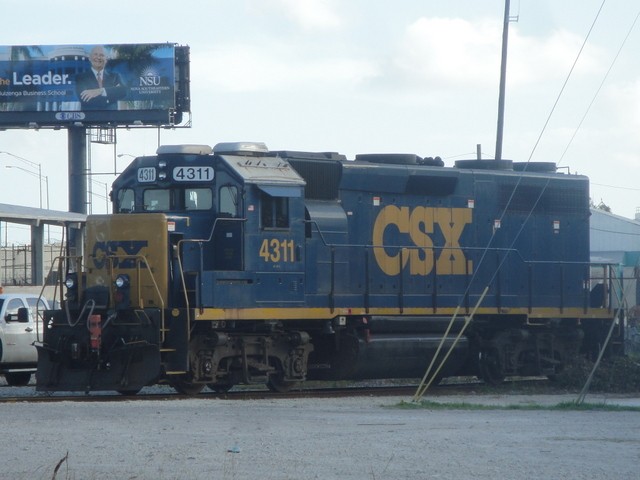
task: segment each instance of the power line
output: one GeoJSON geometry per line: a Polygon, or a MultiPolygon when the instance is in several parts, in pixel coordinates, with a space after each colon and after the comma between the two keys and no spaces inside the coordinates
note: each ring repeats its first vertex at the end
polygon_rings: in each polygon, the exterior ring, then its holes
{"type": "MultiPolygon", "coordinates": [[[[566,154],[582,125],[608,77],[630,35],[634,29],[640,15],[640,10],[634,19],[608,69],[593,96],[574,132],[569,141],[558,162],[559,165],[566,154]]],[[[632,190],[638,190],[637,188],[632,190]]]]}
{"type": "Polygon", "coordinates": [[[593,185],[610,188],[620,189],[634,191],[640,191],[640,188],[627,187],[604,184],[602,184],[593,182],[589,182],[593,185]]]}

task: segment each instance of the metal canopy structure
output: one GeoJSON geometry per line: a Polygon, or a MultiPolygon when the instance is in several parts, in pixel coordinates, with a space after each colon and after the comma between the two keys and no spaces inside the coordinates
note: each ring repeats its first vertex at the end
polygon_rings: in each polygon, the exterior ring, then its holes
{"type": "Polygon", "coordinates": [[[13,205],[0,203],[0,222],[16,223],[31,226],[31,266],[33,283],[37,285],[44,285],[44,225],[54,225],[66,228],[81,229],[86,222],[87,214],[60,211],[13,205]]]}

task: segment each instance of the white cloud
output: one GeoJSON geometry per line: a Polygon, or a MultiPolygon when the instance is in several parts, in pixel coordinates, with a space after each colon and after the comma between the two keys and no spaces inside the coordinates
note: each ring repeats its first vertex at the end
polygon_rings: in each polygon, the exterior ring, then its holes
{"type": "Polygon", "coordinates": [[[257,0],[253,2],[254,7],[260,9],[274,9],[283,12],[285,16],[304,29],[332,29],[342,27],[343,21],[339,14],[336,12],[333,0],[257,0]]]}
{"type": "MultiPolygon", "coordinates": [[[[513,85],[519,85],[532,84],[551,79],[565,78],[574,62],[584,39],[572,33],[562,30],[556,31],[547,37],[528,37],[520,34],[518,28],[513,28],[510,34],[509,45],[508,74],[513,85]]],[[[601,49],[595,46],[587,46],[581,54],[573,74],[578,75],[586,75],[603,70],[600,61],[601,49]]]]}
{"type": "Polygon", "coordinates": [[[416,78],[420,81],[426,80],[431,84],[464,84],[481,82],[486,83],[488,78],[494,83],[495,73],[499,63],[499,53],[500,34],[497,24],[486,23],[476,24],[460,19],[438,18],[420,18],[408,27],[399,45],[400,51],[395,63],[408,78],[416,78]]]}
{"type": "Polygon", "coordinates": [[[301,58],[305,54],[294,47],[280,44],[258,45],[237,45],[231,46],[223,45],[211,51],[192,55],[193,78],[207,79],[207,86],[216,90],[236,92],[270,90],[283,90],[298,86],[306,90],[313,90],[320,87],[324,88],[330,85],[352,87],[378,74],[376,67],[368,61],[343,57],[333,57],[313,59],[301,58]]]}
{"type": "MultiPolygon", "coordinates": [[[[499,75],[502,40],[502,24],[494,19],[485,21],[472,21],[450,18],[427,18],[423,17],[408,26],[399,45],[399,51],[395,62],[406,78],[429,82],[429,86],[471,86],[480,87],[495,86],[499,75]]],[[[560,78],[567,74],[582,43],[582,38],[565,31],[558,31],[547,37],[542,38],[523,36],[516,25],[511,24],[509,32],[508,67],[507,76],[510,86],[514,87],[537,83],[552,78],[560,78]]],[[[597,68],[598,49],[586,49],[579,63],[578,73],[587,73],[597,68]]]]}
{"type": "Polygon", "coordinates": [[[604,97],[605,104],[614,106],[610,116],[616,124],[616,128],[626,130],[630,138],[640,143],[640,77],[634,81],[621,84],[613,85],[607,88],[604,97]]]}

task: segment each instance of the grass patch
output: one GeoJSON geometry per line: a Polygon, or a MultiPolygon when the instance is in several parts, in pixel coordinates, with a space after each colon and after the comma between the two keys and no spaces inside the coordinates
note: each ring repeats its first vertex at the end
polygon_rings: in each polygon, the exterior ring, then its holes
{"type": "Polygon", "coordinates": [[[618,411],[631,412],[640,412],[640,406],[625,406],[602,403],[587,403],[577,404],[574,402],[563,402],[553,405],[525,404],[492,405],[460,402],[436,402],[429,400],[423,400],[419,402],[410,402],[402,401],[398,404],[387,407],[390,408],[413,410],[425,409],[432,410],[465,410],[469,411],[480,410],[484,411],[489,410],[517,410],[530,411],[534,410],[545,411],[599,411],[614,412],[618,411]]]}
{"type": "MultiPolygon", "coordinates": [[[[640,392],[640,360],[629,357],[613,357],[615,358],[604,359],[596,371],[589,389],[590,392],[623,393],[640,392]]],[[[562,372],[557,375],[555,383],[560,387],[580,390],[585,383],[593,367],[593,362],[582,357],[578,357],[568,364],[562,372]]]]}

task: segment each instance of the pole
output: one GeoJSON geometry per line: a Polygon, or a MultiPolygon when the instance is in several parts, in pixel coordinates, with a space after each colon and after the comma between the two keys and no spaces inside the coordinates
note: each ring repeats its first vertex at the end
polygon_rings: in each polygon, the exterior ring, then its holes
{"type": "MultiPolygon", "coordinates": [[[[87,157],[86,153],[87,143],[87,128],[72,126],[68,128],[68,159],[69,181],[69,212],[87,214],[87,177],[86,173],[87,157]]],[[[82,232],[80,229],[69,229],[68,240],[68,249],[71,256],[81,256],[83,247],[82,232]]]]}
{"type": "Polygon", "coordinates": [[[42,189],[42,174],[41,163],[39,163],[38,166],[39,189],[39,206],[41,210],[43,208],[42,189]]]}
{"type": "Polygon", "coordinates": [[[503,138],[504,118],[505,100],[506,78],[507,53],[508,47],[508,32],[510,5],[510,0],[505,0],[505,8],[503,28],[502,45],[501,70],[500,80],[498,113],[497,130],[496,145],[495,160],[502,160],[502,148],[503,138]]]}
{"type": "MultiPolygon", "coordinates": [[[[49,185],[48,176],[45,176],[46,194],[46,209],[48,210],[50,209],[49,198],[49,185]]],[[[50,246],[50,225],[48,222],[47,227],[47,242],[50,246]]]]}

